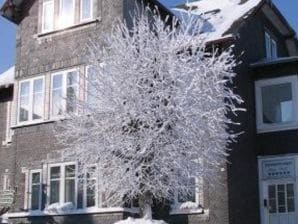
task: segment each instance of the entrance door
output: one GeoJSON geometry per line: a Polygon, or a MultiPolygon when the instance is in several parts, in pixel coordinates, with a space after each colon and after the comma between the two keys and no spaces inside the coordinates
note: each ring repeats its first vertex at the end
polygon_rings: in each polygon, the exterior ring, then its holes
{"type": "Polygon", "coordinates": [[[266,224],[297,224],[298,220],[296,220],[296,213],[297,207],[295,197],[296,197],[295,182],[282,182],[280,183],[270,183],[266,184],[267,198],[264,202],[266,217],[267,215],[267,220],[266,224]]]}

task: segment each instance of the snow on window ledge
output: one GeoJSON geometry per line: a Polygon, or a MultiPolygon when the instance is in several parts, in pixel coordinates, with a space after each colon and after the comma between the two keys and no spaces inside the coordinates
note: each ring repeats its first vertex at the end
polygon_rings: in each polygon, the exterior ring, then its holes
{"type": "Polygon", "coordinates": [[[181,214],[206,214],[206,210],[204,210],[202,206],[201,207],[198,203],[187,201],[189,202],[186,202],[173,206],[171,211],[170,214],[170,215],[181,214]]]}
{"type": "Polygon", "coordinates": [[[93,208],[78,209],[68,210],[70,209],[65,209],[65,211],[54,212],[54,209],[51,209],[51,212],[46,211],[33,211],[25,212],[7,213],[6,216],[8,218],[17,218],[35,216],[59,216],[85,214],[90,214],[107,213],[126,212],[134,214],[138,214],[139,213],[139,209],[129,208],[116,207],[108,208],[103,208],[91,207],[93,208]]]}

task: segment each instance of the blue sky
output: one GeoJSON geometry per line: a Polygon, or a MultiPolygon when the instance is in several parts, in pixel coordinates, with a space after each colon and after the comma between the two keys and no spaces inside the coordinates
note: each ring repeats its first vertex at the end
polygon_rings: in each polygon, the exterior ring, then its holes
{"type": "MultiPolygon", "coordinates": [[[[6,20],[0,16],[0,74],[6,70],[15,63],[15,38],[16,26],[6,20]]],[[[298,32],[298,0],[273,0],[274,2],[288,20],[291,25],[296,29],[296,32],[298,32]]],[[[159,0],[163,3],[168,6],[173,6],[177,4],[185,2],[185,0],[159,0]]],[[[0,0],[0,5],[2,6],[5,0],[0,0]]]]}

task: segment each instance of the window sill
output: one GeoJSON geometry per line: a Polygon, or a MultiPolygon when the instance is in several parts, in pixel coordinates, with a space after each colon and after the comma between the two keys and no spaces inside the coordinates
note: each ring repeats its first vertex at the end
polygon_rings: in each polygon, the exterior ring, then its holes
{"type": "Polygon", "coordinates": [[[136,214],[140,213],[138,209],[124,208],[118,207],[114,207],[116,208],[94,208],[78,209],[66,212],[56,213],[50,213],[42,211],[21,212],[11,213],[7,213],[5,216],[8,218],[18,218],[34,216],[36,217],[47,216],[56,216],[75,215],[93,214],[104,213],[109,213],[126,212],[136,214]]]}
{"type": "Polygon", "coordinates": [[[77,29],[81,27],[93,24],[100,21],[100,20],[98,17],[97,19],[93,19],[88,21],[85,21],[81,23],[69,26],[64,28],[58,29],[51,31],[42,32],[37,34],[37,37],[40,38],[46,36],[48,36],[61,33],[65,31],[67,31],[77,29]]]}
{"type": "Polygon", "coordinates": [[[278,125],[261,125],[257,127],[257,132],[258,134],[274,132],[282,131],[293,130],[298,129],[298,123],[295,122],[295,123],[282,124],[278,125]]]}
{"type": "Polygon", "coordinates": [[[48,120],[41,120],[33,122],[29,122],[17,124],[18,125],[11,126],[11,129],[16,129],[24,127],[28,127],[38,125],[50,123],[52,123],[59,120],[60,119],[52,119],[48,120]]]}
{"type": "Polygon", "coordinates": [[[170,215],[188,215],[193,214],[204,215],[208,215],[208,210],[205,210],[201,208],[194,209],[196,208],[191,208],[189,209],[172,209],[170,213],[170,215]]]}

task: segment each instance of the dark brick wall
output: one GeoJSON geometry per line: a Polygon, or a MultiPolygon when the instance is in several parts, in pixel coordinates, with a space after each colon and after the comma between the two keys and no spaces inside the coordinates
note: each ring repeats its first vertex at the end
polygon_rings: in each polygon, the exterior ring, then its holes
{"type": "MultiPolygon", "coordinates": [[[[298,153],[298,128],[293,130],[278,131],[266,133],[261,133],[257,135],[257,151],[258,155],[272,155],[292,153],[298,153]]],[[[285,63],[268,66],[263,66],[254,69],[255,79],[273,78],[292,75],[298,75],[298,62],[288,62],[290,63],[285,63]]]]}
{"type": "Polygon", "coordinates": [[[237,75],[234,84],[235,88],[235,92],[242,96],[244,103],[242,106],[246,109],[246,113],[239,113],[239,117],[234,118],[242,124],[238,127],[234,128],[236,132],[243,132],[238,139],[238,142],[232,145],[233,150],[229,158],[228,172],[229,204],[229,212],[230,224],[255,224],[260,223],[259,206],[258,174],[257,159],[259,143],[260,140],[256,133],[255,100],[254,89],[254,71],[250,69],[250,64],[262,60],[266,57],[265,40],[264,34],[266,30],[273,34],[277,41],[279,58],[288,56],[288,52],[285,43],[285,39],[267,19],[260,10],[259,12],[249,18],[241,27],[238,31],[238,38],[236,41],[234,50],[236,57],[241,63],[236,69],[237,75]]]}

